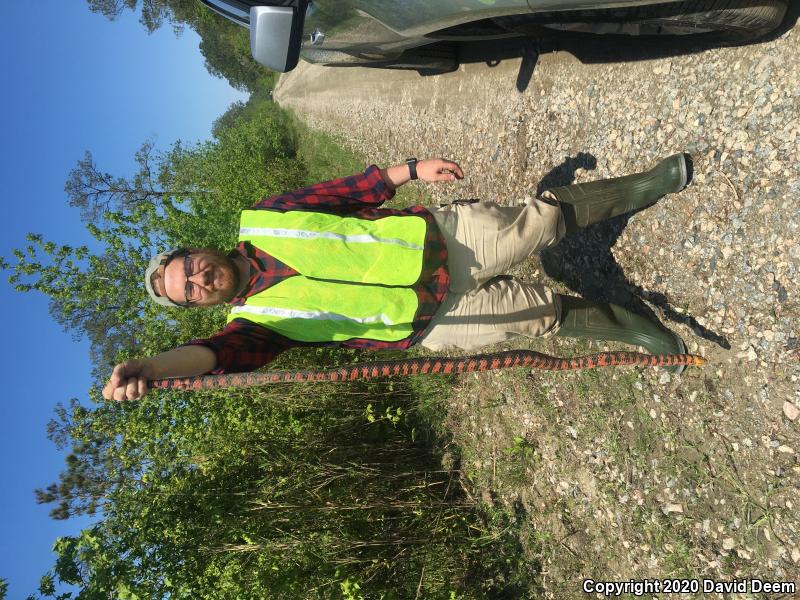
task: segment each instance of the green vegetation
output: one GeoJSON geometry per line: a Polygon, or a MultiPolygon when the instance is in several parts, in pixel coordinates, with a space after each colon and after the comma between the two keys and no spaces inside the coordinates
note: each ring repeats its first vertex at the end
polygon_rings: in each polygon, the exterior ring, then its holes
{"type": "MultiPolygon", "coordinates": [[[[57,590],[66,583],[80,587],[79,598],[414,598],[471,598],[517,596],[520,566],[503,549],[518,543],[503,515],[480,515],[462,489],[457,456],[444,461],[443,403],[452,381],[446,377],[369,383],[303,384],[259,390],[152,394],[139,403],[104,402],[94,388],[88,405],[75,399],[58,407],[47,433],[59,448],[67,450],[66,466],[58,481],[36,492],[38,501],[52,505],[51,515],[58,520],[85,513],[98,517],[93,527],[55,542],[56,562],[40,583],[39,597],[67,598],[57,590]]],[[[221,329],[225,310],[191,311],[159,308],[147,300],[139,276],[154,249],[188,245],[227,248],[234,244],[239,211],[259,198],[363,169],[366,163],[323,135],[311,131],[272,102],[267,93],[253,93],[247,103],[235,105],[215,123],[213,140],[191,146],[178,141],[162,152],[147,141],[135,156],[138,172],[126,179],[104,172],[89,152],[80,160],[66,182],[67,195],[104,251],[62,245],[31,233],[28,247],[15,251],[16,264],[2,263],[20,292],[37,291],[49,296],[51,314],[66,330],[90,340],[98,385],[108,376],[109,365],[130,356],[149,355],[221,329]]],[[[275,367],[354,362],[364,353],[325,348],[284,353],[275,367]]],[[[397,205],[414,202],[414,190],[398,194],[397,205]]]]}

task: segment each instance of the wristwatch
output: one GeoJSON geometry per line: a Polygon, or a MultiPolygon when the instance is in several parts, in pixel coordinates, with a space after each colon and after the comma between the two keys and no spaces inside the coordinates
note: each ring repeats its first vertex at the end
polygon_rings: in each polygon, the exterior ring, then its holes
{"type": "Polygon", "coordinates": [[[411,157],[413,158],[407,158],[405,161],[409,168],[410,178],[412,180],[416,180],[418,179],[416,167],[417,165],[417,158],[411,157]]]}

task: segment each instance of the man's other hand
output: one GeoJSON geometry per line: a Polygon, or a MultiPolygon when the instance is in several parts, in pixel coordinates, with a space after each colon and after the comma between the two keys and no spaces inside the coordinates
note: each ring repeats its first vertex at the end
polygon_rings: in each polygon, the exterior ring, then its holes
{"type": "Polygon", "coordinates": [[[120,401],[141,399],[149,390],[147,383],[147,379],[154,379],[154,369],[148,360],[138,360],[134,359],[119,364],[115,366],[109,380],[101,393],[105,399],[120,401]]]}
{"type": "Polygon", "coordinates": [[[428,159],[417,162],[416,168],[418,179],[430,182],[436,182],[453,181],[457,179],[463,179],[464,175],[463,171],[459,165],[455,162],[440,158],[435,159],[428,159]]]}

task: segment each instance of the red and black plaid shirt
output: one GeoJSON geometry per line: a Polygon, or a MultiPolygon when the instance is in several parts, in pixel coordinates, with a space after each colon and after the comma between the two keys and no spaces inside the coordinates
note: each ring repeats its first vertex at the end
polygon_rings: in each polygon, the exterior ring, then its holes
{"type": "MultiPolygon", "coordinates": [[[[449,282],[445,242],[431,213],[422,206],[413,206],[402,210],[376,208],[394,196],[394,191],[387,186],[377,166],[371,165],[365,172],[323,183],[259,201],[251,208],[281,211],[310,211],[350,216],[371,220],[389,216],[415,215],[424,218],[427,224],[422,271],[415,288],[418,299],[418,308],[412,325],[414,333],[402,341],[390,342],[356,338],[341,342],[300,342],[289,339],[266,327],[241,318],[234,319],[219,333],[210,338],[190,341],[187,345],[203,345],[213,350],[218,358],[215,373],[250,371],[261,367],[271,361],[281,352],[295,346],[323,346],[328,345],[374,350],[407,348],[418,341],[444,298],[449,282]]],[[[243,305],[248,297],[299,273],[292,268],[247,242],[240,242],[230,254],[232,258],[242,254],[250,263],[250,279],[242,295],[231,300],[231,305],[243,305]]]]}

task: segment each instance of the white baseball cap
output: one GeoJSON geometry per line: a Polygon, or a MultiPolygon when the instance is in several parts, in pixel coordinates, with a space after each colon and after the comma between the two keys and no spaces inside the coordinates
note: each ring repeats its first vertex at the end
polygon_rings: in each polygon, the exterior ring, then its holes
{"type": "Polygon", "coordinates": [[[171,307],[179,307],[183,305],[174,302],[166,296],[161,296],[156,293],[153,287],[152,282],[153,275],[172,258],[177,255],[185,252],[185,248],[176,248],[159,254],[153,257],[149,263],[145,273],[145,287],[151,299],[160,305],[171,307]]]}

